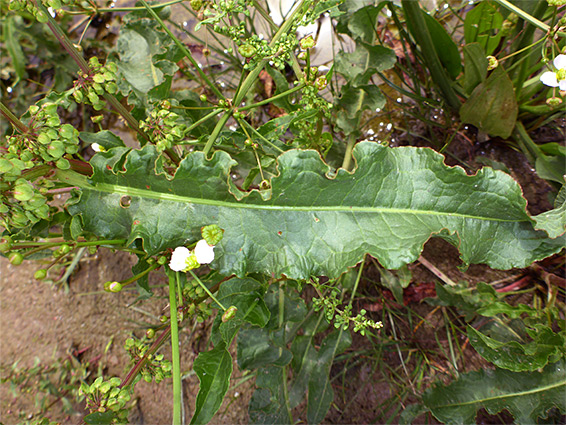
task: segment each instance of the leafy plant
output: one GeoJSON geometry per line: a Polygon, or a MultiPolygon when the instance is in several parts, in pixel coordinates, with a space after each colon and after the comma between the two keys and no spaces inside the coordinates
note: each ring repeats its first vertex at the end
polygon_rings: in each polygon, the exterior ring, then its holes
{"type": "MultiPolygon", "coordinates": [[[[529,106],[542,106],[543,94],[531,90],[527,77],[540,69],[524,51],[534,36],[527,23],[517,45],[504,47],[523,58],[514,74],[500,66],[488,76],[486,52],[496,55],[504,36],[503,14],[492,2],[469,13],[464,22],[464,65],[458,47],[439,20],[424,13],[416,2],[402,1],[402,9],[389,3],[376,6],[353,2],[301,0],[278,26],[259,2],[243,0],[190,1],[200,27],[223,45],[222,56],[233,59],[227,72],[238,82],[232,90],[217,83],[213,66],[203,65],[171,29],[171,7],[181,0],[152,5],[142,0],[122,17],[114,51],[83,55],[64,28],[66,21],[54,18],[45,7],[62,8],[60,2],[12,1],[7,39],[17,84],[22,83],[26,67],[14,40],[19,19],[33,19],[46,26],[77,66],[76,81],[56,86],[19,116],[2,102],[0,112],[13,126],[0,149],[0,212],[4,230],[0,250],[14,266],[39,256],[50,261],[35,277],[44,280],[56,265],[68,266],[68,274],[88,248],[109,247],[133,253],[139,258],[130,278],[100,285],[112,294],[135,282],[141,299],[153,296],[147,274],[159,270],[169,278],[169,314],[147,332],[145,340],[129,339],[125,347],[133,361],[126,376],[81,385],[89,411],[84,423],[118,423],[127,420],[127,402],[136,382],[173,378],[173,423],[182,422],[179,328],[212,317],[211,348],[199,353],[192,367],[201,382],[191,423],[211,422],[228,390],[233,369],[232,344],[236,343],[238,367],[255,375],[255,389],[249,405],[250,420],[255,423],[294,423],[301,406],[307,422],[322,423],[333,401],[332,366],[353,344],[350,330],[375,339],[383,325],[355,303],[368,254],[386,269],[401,269],[396,277],[384,269],[380,273],[399,303],[410,280],[406,265],[418,259],[427,240],[438,236],[458,248],[463,264],[483,263],[498,269],[527,267],[564,249],[564,191],[558,194],[554,210],[531,216],[519,185],[508,174],[485,167],[469,176],[463,168],[446,166],[443,156],[429,148],[399,147],[359,140],[367,113],[386,106],[386,96],[375,84],[376,78],[398,70],[394,51],[380,42],[373,28],[385,6],[398,23],[402,12],[410,32],[398,28],[404,42],[420,57],[445,102],[460,118],[497,137],[516,137],[549,175],[557,177],[560,147],[533,144],[522,122],[551,120],[557,114],[550,107],[523,115],[529,106]],[[296,36],[299,28],[313,23],[326,12],[337,20],[337,30],[354,38],[353,51],[339,51],[328,73],[310,64],[315,38],[296,36]],[[118,113],[133,134],[127,147],[109,118],[118,113]],[[249,10],[254,10],[269,29],[267,36],[259,36],[249,10]],[[84,118],[76,127],[66,122],[65,111],[78,111],[84,118]],[[171,363],[157,351],[170,338],[171,363]],[[316,297],[303,297],[305,290],[316,291],[316,297]],[[189,89],[176,89],[180,78],[189,89]],[[56,201],[59,194],[66,194],[65,204],[56,201]]],[[[462,375],[451,386],[428,390],[422,397],[423,405],[442,421],[468,422],[480,406],[494,412],[506,408],[521,422],[535,419],[561,403],[564,330],[554,296],[541,315],[536,308],[504,302],[488,287],[479,284],[476,296],[463,295],[438,286],[440,301],[495,319],[487,331],[472,323],[466,328],[470,342],[481,355],[499,369],[462,375]],[[546,399],[528,412],[523,405],[540,401],[546,399]]],[[[66,2],[66,12],[93,16],[110,11],[83,2],[66,2]]],[[[554,9],[540,6],[531,20],[525,11],[512,9],[533,26],[539,19],[555,21],[554,9]]],[[[557,48],[551,36],[563,34],[553,26],[553,32],[538,41],[557,48]]],[[[421,100],[419,86],[399,90],[421,100]]]]}

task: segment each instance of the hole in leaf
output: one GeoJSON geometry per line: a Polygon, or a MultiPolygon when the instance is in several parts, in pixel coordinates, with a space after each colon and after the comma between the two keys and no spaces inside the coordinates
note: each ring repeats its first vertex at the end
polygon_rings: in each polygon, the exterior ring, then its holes
{"type": "Polygon", "coordinates": [[[127,195],[125,195],[120,198],[120,206],[123,208],[129,208],[131,204],[131,197],[127,195]]]}

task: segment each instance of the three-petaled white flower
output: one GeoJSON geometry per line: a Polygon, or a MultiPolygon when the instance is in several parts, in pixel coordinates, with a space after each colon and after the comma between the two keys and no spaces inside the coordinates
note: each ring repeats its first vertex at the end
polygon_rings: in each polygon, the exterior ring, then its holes
{"type": "Polygon", "coordinates": [[[548,71],[543,73],[540,77],[540,81],[545,85],[552,87],[559,87],[559,91],[566,91],[566,55],[560,53],[553,61],[554,67],[556,68],[556,72],[548,71]]]}
{"type": "Polygon", "coordinates": [[[214,246],[209,245],[206,240],[202,239],[196,245],[194,250],[194,254],[196,255],[197,260],[199,264],[207,264],[211,263],[214,259],[214,246]]]}
{"type": "Polygon", "coordinates": [[[183,246],[178,247],[173,251],[169,265],[170,268],[174,271],[187,271],[195,268],[202,264],[210,264],[214,259],[214,246],[208,245],[208,243],[203,239],[196,244],[194,252],[183,246]]]}

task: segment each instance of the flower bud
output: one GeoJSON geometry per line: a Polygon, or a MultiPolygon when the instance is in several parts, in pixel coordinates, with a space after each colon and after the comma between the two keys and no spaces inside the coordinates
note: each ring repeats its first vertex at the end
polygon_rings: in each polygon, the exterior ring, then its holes
{"type": "Polygon", "coordinates": [[[47,270],[45,269],[40,269],[35,272],[34,277],[37,280],[44,280],[47,275],[47,270]]]}
{"type": "Polygon", "coordinates": [[[236,315],[237,311],[237,307],[233,306],[230,306],[224,313],[222,316],[222,322],[224,323],[230,320],[236,315]]]}
{"type": "Polygon", "coordinates": [[[146,330],[146,336],[148,339],[152,339],[155,335],[155,330],[151,328],[146,330]]]}
{"type": "Polygon", "coordinates": [[[16,266],[20,265],[23,261],[24,258],[22,254],[18,252],[14,252],[9,256],[9,260],[11,264],[16,266]]]}
{"type": "Polygon", "coordinates": [[[312,48],[315,47],[316,43],[312,35],[310,35],[300,40],[299,44],[301,49],[303,50],[307,50],[312,48]]]}

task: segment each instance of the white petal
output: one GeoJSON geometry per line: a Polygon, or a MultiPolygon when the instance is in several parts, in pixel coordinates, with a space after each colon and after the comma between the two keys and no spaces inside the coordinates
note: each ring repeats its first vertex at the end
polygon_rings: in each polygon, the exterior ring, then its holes
{"type": "Polygon", "coordinates": [[[169,267],[174,271],[183,271],[187,267],[186,260],[191,254],[190,250],[185,247],[177,247],[173,252],[170,260],[169,267]]]}
{"type": "Polygon", "coordinates": [[[556,56],[553,62],[553,63],[557,70],[558,69],[566,69],[566,55],[562,54],[561,54],[557,56],[556,56]]]}
{"type": "Polygon", "coordinates": [[[562,91],[566,91],[566,80],[563,80],[559,81],[559,90],[562,91]]]}
{"type": "Polygon", "coordinates": [[[545,85],[552,87],[556,87],[558,86],[558,82],[557,78],[556,73],[548,71],[543,73],[540,77],[540,81],[545,85]]]}
{"type": "Polygon", "coordinates": [[[211,263],[214,259],[214,246],[209,246],[205,239],[201,239],[197,244],[194,250],[195,255],[199,264],[206,264],[211,263]]]}
{"type": "Polygon", "coordinates": [[[91,147],[95,152],[101,152],[101,146],[97,143],[93,143],[92,142],[91,147]]]}

